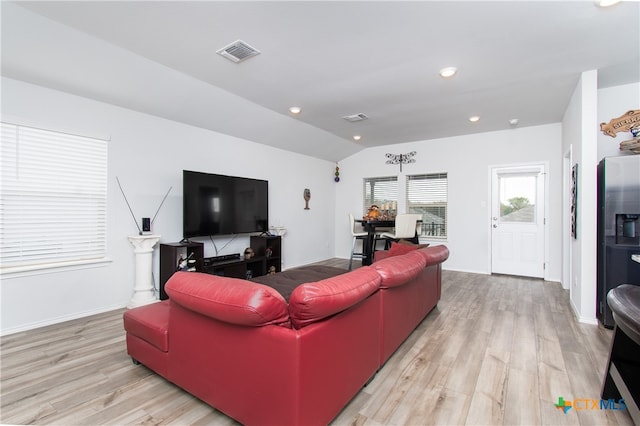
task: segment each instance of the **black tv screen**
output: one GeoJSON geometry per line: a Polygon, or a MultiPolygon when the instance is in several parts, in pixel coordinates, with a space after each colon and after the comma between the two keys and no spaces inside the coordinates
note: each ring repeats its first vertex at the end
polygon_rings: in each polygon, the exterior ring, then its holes
{"type": "Polygon", "coordinates": [[[240,234],[266,231],[268,226],[268,181],[254,179],[198,172],[183,170],[183,238],[203,236],[240,234]]]}

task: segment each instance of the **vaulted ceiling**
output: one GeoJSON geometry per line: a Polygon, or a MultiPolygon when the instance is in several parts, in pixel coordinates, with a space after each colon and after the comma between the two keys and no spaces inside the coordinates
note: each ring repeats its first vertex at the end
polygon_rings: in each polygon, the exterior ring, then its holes
{"type": "Polygon", "coordinates": [[[521,127],[560,122],[582,71],[598,69],[600,88],[640,81],[640,2],[624,2],[609,8],[600,8],[592,1],[256,1],[174,1],[50,1],[2,3],[2,75],[335,162],[368,147],[513,128],[512,119],[521,127]],[[236,64],[215,52],[238,39],[259,50],[260,54],[236,64]],[[459,70],[453,78],[443,79],[437,71],[452,65],[459,70]],[[362,113],[368,119],[351,123],[342,117],[362,113]],[[288,111],[292,105],[302,108],[296,116],[288,111]],[[473,124],[467,119],[474,115],[481,119],[473,124]]]}

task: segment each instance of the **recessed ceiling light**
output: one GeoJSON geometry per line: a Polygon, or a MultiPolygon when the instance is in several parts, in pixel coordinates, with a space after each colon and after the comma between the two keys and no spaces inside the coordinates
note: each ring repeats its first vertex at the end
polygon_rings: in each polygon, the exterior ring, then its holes
{"type": "Polygon", "coordinates": [[[478,116],[470,116],[468,120],[473,123],[478,122],[480,119],[480,117],[478,116]]]}
{"type": "Polygon", "coordinates": [[[361,136],[359,135],[354,135],[353,138],[356,142],[357,141],[361,140],[361,136]]]}
{"type": "Polygon", "coordinates": [[[440,76],[444,78],[449,78],[453,76],[457,73],[457,68],[455,67],[448,67],[441,69],[439,72],[440,76]]]}
{"type": "Polygon", "coordinates": [[[299,114],[301,112],[301,108],[296,106],[293,106],[289,108],[289,111],[293,114],[299,114]]]}

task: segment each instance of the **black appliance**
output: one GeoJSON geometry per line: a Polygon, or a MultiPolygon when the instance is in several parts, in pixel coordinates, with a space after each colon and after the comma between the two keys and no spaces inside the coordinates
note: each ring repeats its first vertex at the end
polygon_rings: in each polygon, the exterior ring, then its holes
{"type": "Polygon", "coordinates": [[[640,255],[640,155],[630,155],[629,156],[609,157],[603,159],[598,165],[597,174],[598,207],[597,214],[597,317],[605,327],[612,328],[614,323],[611,311],[606,300],[608,291],[622,284],[640,285],[640,264],[636,260],[640,255]]]}
{"type": "Polygon", "coordinates": [[[268,181],[248,178],[205,173],[183,170],[183,238],[217,235],[227,235],[268,231],[268,181]]]}

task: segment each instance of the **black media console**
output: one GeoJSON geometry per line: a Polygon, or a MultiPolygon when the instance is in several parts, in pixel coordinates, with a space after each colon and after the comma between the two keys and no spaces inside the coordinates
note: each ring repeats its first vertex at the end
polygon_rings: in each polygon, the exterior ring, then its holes
{"type": "Polygon", "coordinates": [[[250,246],[254,252],[254,257],[246,259],[241,254],[231,254],[204,258],[204,244],[197,242],[184,242],[160,244],[160,301],[169,298],[163,288],[167,281],[179,268],[180,261],[188,258],[193,261],[189,266],[191,270],[222,276],[245,279],[265,275],[274,267],[276,272],[281,272],[282,255],[281,236],[250,236],[250,246]]]}

